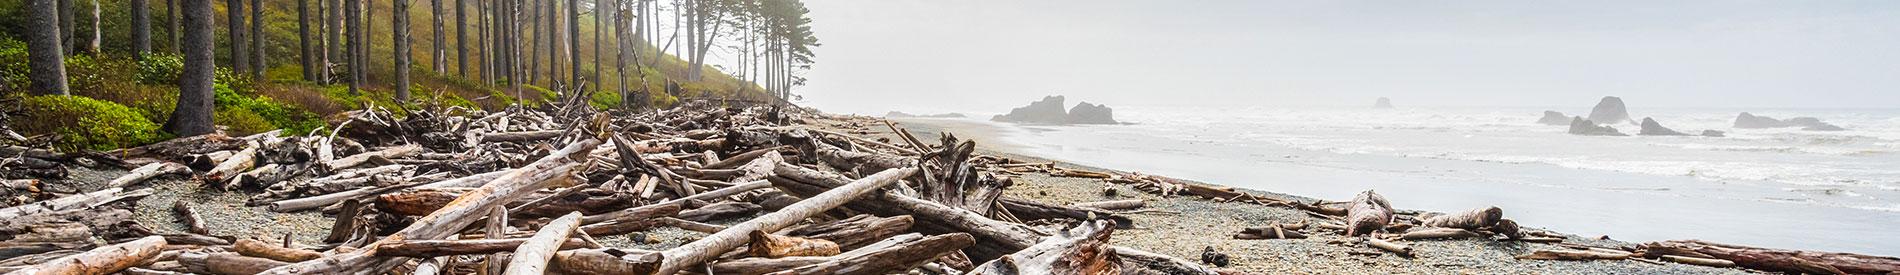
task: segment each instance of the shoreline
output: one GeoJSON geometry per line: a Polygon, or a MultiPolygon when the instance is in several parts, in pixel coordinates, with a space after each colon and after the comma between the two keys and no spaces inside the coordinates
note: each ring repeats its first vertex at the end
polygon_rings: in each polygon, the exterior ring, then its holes
{"type": "MultiPolygon", "coordinates": [[[[1233,258],[1232,270],[1257,273],[1516,273],[1677,274],[1745,273],[1744,269],[1707,267],[1670,263],[1659,264],[1633,261],[1566,261],[1516,260],[1515,256],[1541,249],[1561,248],[1550,244],[1496,241],[1485,239],[1404,241],[1416,251],[1415,257],[1405,258],[1359,245],[1335,244],[1346,237],[1323,233],[1304,239],[1252,240],[1233,239],[1231,235],[1245,228],[1265,226],[1274,223],[1310,223],[1321,222],[1301,210],[1255,204],[1215,202],[1189,195],[1161,197],[1126,186],[1095,179],[1055,177],[1037,173],[1026,173],[1016,178],[1018,183],[1005,191],[1008,196],[1058,204],[1137,198],[1148,202],[1148,208],[1180,214],[1130,214],[1137,228],[1117,232],[1110,242],[1187,259],[1196,259],[1208,246],[1233,258]],[[1118,197],[1103,197],[1102,188],[1116,188],[1118,197]]],[[[1110,173],[1134,172],[1069,163],[1026,154],[1024,145],[1008,143],[1003,137],[1008,131],[983,122],[949,119],[890,119],[900,127],[925,140],[934,140],[940,132],[948,132],[961,138],[977,139],[978,153],[1032,162],[1050,161],[1063,168],[1110,173]]],[[[1634,247],[1634,243],[1564,234],[1566,243],[1605,247],[1634,247]]],[[[1319,200],[1301,195],[1239,187],[1233,187],[1240,191],[1271,198],[1308,202],[1319,200]]],[[[890,130],[872,126],[870,138],[884,137],[890,130]]],[[[1191,183],[1217,185],[1187,179],[1180,179],[1191,183]]],[[[1526,228],[1539,228],[1534,224],[1525,224],[1526,228]]],[[[1419,212],[1400,208],[1399,212],[1419,212]]]]}

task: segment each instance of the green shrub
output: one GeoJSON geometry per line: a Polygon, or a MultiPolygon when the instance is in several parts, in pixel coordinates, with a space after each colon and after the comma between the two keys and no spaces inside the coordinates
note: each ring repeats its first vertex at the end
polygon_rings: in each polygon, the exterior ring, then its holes
{"type": "MultiPolygon", "coordinates": [[[[224,107],[214,113],[214,121],[220,125],[226,126],[229,134],[236,135],[247,135],[271,131],[278,128],[270,123],[262,116],[247,109],[224,107]]],[[[286,129],[285,134],[296,133],[300,134],[303,132],[293,132],[286,129]]]]}
{"type": "Polygon", "coordinates": [[[164,53],[151,53],[142,60],[137,61],[137,77],[138,83],[152,85],[175,85],[183,69],[182,57],[176,54],[164,53]]]}
{"type": "Polygon", "coordinates": [[[34,135],[56,134],[62,137],[56,145],[59,149],[72,151],[83,150],[107,150],[156,142],[165,138],[159,126],[132,109],[115,103],[77,96],[42,95],[29,97],[22,101],[25,118],[16,120],[13,126],[23,134],[34,135]]]}
{"type": "MultiPolygon", "coordinates": [[[[300,134],[325,126],[317,115],[306,110],[289,106],[265,96],[250,96],[242,95],[224,86],[214,84],[215,90],[214,104],[219,107],[220,111],[238,109],[244,110],[260,118],[269,126],[284,129],[287,134],[293,133],[300,134]]],[[[237,129],[237,125],[227,125],[237,129]]],[[[247,127],[253,127],[256,125],[243,125],[247,127]]]]}
{"type": "Polygon", "coordinates": [[[613,109],[619,107],[623,100],[617,90],[612,90],[604,89],[602,90],[591,94],[591,97],[589,103],[596,108],[601,109],[613,109]]]}
{"type": "Polygon", "coordinates": [[[6,37],[0,37],[0,87],[22,90],[29,84],[28,74],[30,69],[27,48],[24,42],[6,37]]]}

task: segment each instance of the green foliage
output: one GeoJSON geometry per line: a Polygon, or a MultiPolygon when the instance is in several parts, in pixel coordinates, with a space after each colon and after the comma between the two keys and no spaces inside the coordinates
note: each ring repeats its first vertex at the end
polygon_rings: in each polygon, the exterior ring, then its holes
{"type": "Polygon", "coordinates": [[[403,110],[402,106],[395,101],[393,93],[371,90],[362,90],[357,94],[350,94],[347,87],[339,85],[340,86],[332,86],[327,89],[323,90],[324,96],[337,103],[345,106],[346,109],[359,109],[369,106],[373,106],[395,110],[403,110]]]}
{"type": "MultiPolygon", "coordinates": [[[[286,133],[304,133],[326,126],[317,115],[301,108],[296,108],[272,99],[266,96],[249,96],[240,94],[222,85],[216,85],[214,101],[222,113],[228,110],[244,110],[259,118],[272,128],[279,128],[284,129],[286,133]]],[[[249,123],[248,121],[233,121],[229,122],[220,120],[219,123],[235,128],[239,126],[227,124],[240,122],[249,123]]],[[[249,119],[239,114],[231,114],[233,119],[249,119]]],[[[249,128],[256,125],[244,125],[249,128]]]]}
{"type": "MultiPolygon", "coordinates": [[[[220,108],[214,115],[214,120],[217,124],[225,126],[229,134],[238,135],[247,135],[266,132],[279,128],[270,123],[266,118],[247,109],[237,108],[220,108]]],[[[286,130],[285,133],[303,133],[286,130]]]]}
{"type": "Polygon", "coordinates": [[[133,109],[111,102],[76,96],[43,95],[24,98],[22,104],[26,118],[16,120],[12,126],[24,134],[33,135],[57,135],[61,137],[56,147],[67,151],[88,150],[106,150],[155,142],[166,138],[157,125],[133,109]]]}
{"type": "Polygon", "coordinates": [[[27,48],[24,42],[9,38],[0,37],[0,87],[24,90],[29,83],[28,74],[30,70],[27,48]]]}
{"type": "Polygon", "coordinates": [[[137,79],[139,83],[151,85],[175,85],[183,70],[183,63],[182,56],[176,54],[166,53],[152,53],[137,62],[137,79]]]}
{"type": "Polygon", "coordinates": [[[214,72],[214,85],[222,85],[238,91],[255,91],[251,77],[236,73],[228,67],[218,67],[214,72]]]}
{"type": "Polygon", "coordinates": [[[620,107],[623,100],[617,90],[604,90],[591,94],[589,103],[596,108],[601,109],[611,109],[620,107]]]}

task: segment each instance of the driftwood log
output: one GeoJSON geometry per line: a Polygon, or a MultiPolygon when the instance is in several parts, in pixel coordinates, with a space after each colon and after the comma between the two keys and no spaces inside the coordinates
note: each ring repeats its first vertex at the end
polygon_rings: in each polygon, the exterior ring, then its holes
{"type": "Polygon", "coordinates": [[[532,237],[522,244],[515,250],[504,274],[541,274],[546,273],[548,263],[560,247],[579,226],[579,221],[582,216],[580,212],[573,212],[554,220],[544,226],[532,237]]]}
{"type": "Polygon", "coordinates": [[[85,252],[71,255],[52,260],[26,268],[6,273],[10,275],[47,274],[111,274],[141,264],[157,256],[166,245],[164,238],[160,236],[151,236],[132,241],[98,248],[85,252]]]}
{"type": "Polygon", "coordinates": [[[1474,230],[1488,228],[1495,226],[1503,219],[1503,211],[1497,207],[1493,206],[1483,208],[1473,209],[1461,212],[1455,213],[1436,215],[1425,217],[1422,225],[1430,227],[1453,228],[1474,230]]]}
{"type": "Polygon", "coordinates": [[[985,263],[972,270],[967,274],[1083,274],[1087,275],[1106,274],[1121,274],[1120,262],[1116,258],[1115,249],[1108,245],[1108,237],[1114,230],[1114,225],[1108,221],[1094,221],[1083,223],[1058,235],[1048,237],[1041,242],[1006,257],[985,263]]]}
{"type": "Polygon", "coordinates": [[[1648,256],[1677,256],[1724,260],[1733,262],[1734,265],[1754,269],[1779,272],[1794,272],[1816,274],[1883,274],[1900,273],[1900,258],[1857,254],[1773,249],[1724,244],[1695,240],[1679,240],[1646,243],[1639,246],[1637,250],[1648,256]]]}
{"type": "Polygon", "coordinates": [[[747,243],[751,231],[775,231],[822,212],[830,210],[871,192],[889,185],[916,172],[916,170],[907,168],[886,170],[801,201],[778,211],[729,227],[725,230],[663,252],[663,261],[658,270],[658,274],[671,274],[685,267],[700,264],[719,254],[747,243]]]}
{"type": "Polygon", "coordinates": [[[1391,222],[1394,217],[1392,208],[1385,198],[1371,190],[1360,192],[1353,200],[1348,208],[1346,220],[1347,236],[1355,236],[1367,234],[1384,229],[1387,224],[1391,222]]]}
{"type": "Polygon", "coordinates": [[[825,261],[769,274],[777,275],[812,274],[867,275],[885,274],[893,270],[909,270],[957,251],[974,243],[974,238],[964,233],[953,233],[924,238],[913,241],[893,244],[886,248],[881,247],[875,250],[832,258],[825,261]]]}

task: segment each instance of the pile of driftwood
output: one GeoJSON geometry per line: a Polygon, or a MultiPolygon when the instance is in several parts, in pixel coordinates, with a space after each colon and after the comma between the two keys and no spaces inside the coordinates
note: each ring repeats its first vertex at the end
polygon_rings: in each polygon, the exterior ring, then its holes
{"type": "Polygon", "coordinates": [[[682,272],[716,274],[1214,274],[1213,270],[1177,258],[1110,244],[1112,231],[1133,225],[1131,220],[1095,206],[1051,205],[1002,195],[1012,180],[979,167],[992,158],[974,155],[974,143],[947,135],[931,144],[909,135],[896,144],[797,125],[813,112],[768,106],[735,107],[691,104],[668,110],[631,113],[602,113],[573,101],[537,109],[515,108],[494,112],[454,108],[399,112],[377,109],[354,111],[332,123],[336,129],[283,137],[276,132],[236,138],[219,134],[189,137],[107,153],[132,170],[100,190],[64,196],[42,195],[34,202],[0,209],[0,269],[15,274],[401,274],[672,274],[682,272]],[[318,211],[335,217],[324,243],[308,244],[214,236],[189,201],[171,205],[188,232],[159,234],[132,220],[131,202],[152,192],[138,187],[161,178],[189,178],[215,191],[252,194],[248,205],[277,212],[318,211]],[[599,239],[669,227],[708,234],[658,251],[616,247],[599,239]]]}

